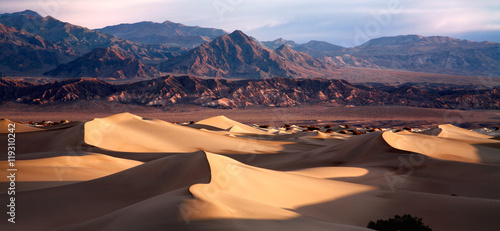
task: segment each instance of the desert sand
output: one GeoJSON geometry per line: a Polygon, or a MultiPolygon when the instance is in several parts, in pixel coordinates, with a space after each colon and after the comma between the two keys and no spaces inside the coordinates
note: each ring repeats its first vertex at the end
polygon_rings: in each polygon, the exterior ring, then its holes
{"type": "MultiPolygon", "coordinates": [[[[51,127],[34,127],[16,124],[16,224],[11,224],[5,211],[1,213],[0,230],[122,230],[365,230],[369,221],[407,214],[419,217],[434,230],[497,230],[500,225],[500,140],[448,124],[440,125],[419,133],[406,131],[376,131],[361,135],[326,133],[322,131],[304,132],[298,127],[287,130],[275,127],[265,128],[241,123],[222,116],[211,117],[191,124],[179,125],[156,119],[144,118],[127,112],[102,118],[51,127]]],[[[7,125],[13,121],[0,120],[0,150],[7,150],[7,125]]],[[[0,180],[0,201],[4,209],[9,199],[7,178],[3,176],[0,180]]],[[[7,177],[7,155],[1,154],[0,174],[7,177]]]]}

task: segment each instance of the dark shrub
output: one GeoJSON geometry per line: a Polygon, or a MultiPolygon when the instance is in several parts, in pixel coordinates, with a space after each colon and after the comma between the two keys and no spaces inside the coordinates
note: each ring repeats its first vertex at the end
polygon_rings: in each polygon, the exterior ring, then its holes
{"type": "Polygon", "coordinates": [[[382,231],[433,231],[428,226],[424,225],[421,218],[415,217],[408,214],[402,215],[404,216],[395,215],[394,218],[390,218],[387,220],[377,220],[376,222],[370,221],[367,227],[371,229],[382,231]]]}
{"type": "Polygon", "coordinates": [[[318,127],[314,126],[308,126],[307,128],[309,131],[320,130],[318,127]]]}
{"type": "Polygon", "coordinates": [[[408,127],[404,127],[403,130],[412,131],[412,128],[408,127]]]}
{"type": "Polygon", "coordinates": [[[359,131],[354,130],[352,131],[354,135],[360,135],[365,134],[363,132],[359,132],[359,131]]]}

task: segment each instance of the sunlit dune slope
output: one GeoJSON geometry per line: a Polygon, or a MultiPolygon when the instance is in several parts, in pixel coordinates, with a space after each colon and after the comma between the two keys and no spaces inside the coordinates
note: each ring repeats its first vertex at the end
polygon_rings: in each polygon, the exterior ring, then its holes
{"type": "MultiPolygon", "coordinates": [[[[86,122],[77,122],[51,129],[18,126],[21,130],[16,135],[16,225],[7,223],[7,212],[0,215],[0,230],[38,231],[117,230],[123,231],[190,230],[364,230],[369,221],[407,214],[419,217],[434,230],[496,230],[500,225],[500,140],[450,125],[442,125],[422,133],[382,131],[372,132],[362,135],[350,135],[335,133],[305,132],[298,128],[285,131],[278,128],[262,128],[246,125],[222,116],[213,117],[185,126],[154,119],[148,119],[127,113],[123,113],[86,122]]],[[[0,162],[1,173],[7,175],[8,156],[2,156],[0,162]]],[[[0,193],[0,201],[7,203],[11,197],[3,189],[0,193]]],[[[5,179],[0,181],[0,187],[7,188],[10,183],[5,179]]],[[[0,141],[0,150],[7,150],[7,144],[0,141]]],[[[6,140],[9,134],[1,133],[0,140],[6,140]]],[[[11,122],[2,119],[0,127],[11,122]]]]}

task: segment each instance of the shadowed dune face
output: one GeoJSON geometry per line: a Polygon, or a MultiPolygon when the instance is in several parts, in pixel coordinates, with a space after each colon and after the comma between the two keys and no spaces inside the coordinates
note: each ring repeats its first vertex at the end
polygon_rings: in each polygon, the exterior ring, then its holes
{"type": "MultiPolygon", "coordinates": [[[[341,127],[334,127],[332,134],[319,131],[304,132],[300,129],[263,128],[240,123],[223,116],[213,117],[185,126],[123,113],[82,123],[76,123],[55,129],[40,129],[27,126],[17,133],[17,177],[16,208],[19,212],[15,225],[7,224],[7,214],[0,215],[0,229],[5,230],[255,230],[364,230],[369,221],[407,213],[423,218],[424,223],[437,230],[495,230],[500,224],[497,216],[500,212],[500,140],[449,125],[441,125],[422,133],[378,131],[362,135],[339,134],[341,127]]],[[[0,173],[7,175],[7,158],[3,155],[0,164],[0,173]]],[[[0,201],[6,204],[10,196],[0,191],[0,201]]],[[[8,182],[0,179],[0,187],[7,188],[8,182]]],[[[5,142],[0,142],[0,151],[7,148],[5,142]]],[[[6,140],[8,134],[0,133],[0,140],[6,140]]],[[[0,127],[11,121],[1,120],[0,127]]]]}

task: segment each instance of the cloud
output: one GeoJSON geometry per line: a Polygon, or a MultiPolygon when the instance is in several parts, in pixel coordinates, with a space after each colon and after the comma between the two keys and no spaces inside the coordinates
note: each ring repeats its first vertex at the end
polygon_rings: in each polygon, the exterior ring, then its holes
{"type": "Polygon", "coordinates": [[[480,1],[478,5],[475,1],[446,1],[440,4],[438,4],[429,2],[425,5],[421,3],[415,7],[404,11],[405,23],[415,25],[411,28],[425,34],[434,34],[438,33],[449,34],[454,34],[477,30],[479,31],[500,30],[500,4],[493,8],[489,1],[480,1]],[[418,23],[413,22],[418,19],[418,23]],[[479,4],[482,2],[485,4],[479,4]]]}

